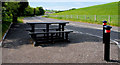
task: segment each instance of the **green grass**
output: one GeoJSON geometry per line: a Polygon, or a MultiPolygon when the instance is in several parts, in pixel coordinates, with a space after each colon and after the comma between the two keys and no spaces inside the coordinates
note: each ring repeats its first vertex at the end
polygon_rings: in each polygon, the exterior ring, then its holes
{"type": "Polygon", "coordinates": [[[67,20],[73,21],[86,22],[91,23],[102,24],[103,19],[104,20],[107,20],[108,22],[109,17],[110,14],[110,22],[107,23],[110,25],[116,26],[120,26],[118,24],[118,2],[113,2],[111,3],[110,3],[99,5],[92,6],[83,8],[76,9],[74,10],[66,11],[58,13],[55,13],[48,16],[47,17],[58,19],[67,20]],[[53,16],[55,15],[59,15],[57,17],[53,16]],[[95,21],[95,14],[97,16],[95,21]],[[71,17],[72,14],[72,19],[71,17]],[[86,18],[85,16],[86,14],[86,18]]]}
{"type": "Polygon", "coordinates": [[[9,26],[12,21],[12,19],[10,18],[6,18],[6,20],[5,18],[3,22],[2,20],[2,36],[3,36],[5,32],[6,32],[9,26]]]}
{"type": "Polygon", "coordinates": [[[18,17],[18,23],[23,23],[23,21],[24,17],[18,17]]]}
{"type": "MultiPolygon", "coordinates": [[[[1,29],[0,30],[2,29],[2,31],[0,31],[1,35],[0,33],[0,40],[1,40],[3,35],[5,34],[9,27],[12,21],[12,20],[13,19],[9,18],[2,22],[2,25],[0,25],[1,29]]],[[[23,23],[23,18],[25,17],[18,17],[18,22],[16,23],[23,23]]]]}
{"type": "Polygon", "coordinates": [[[118,15],[118,2],[114,2],[110,3],[99,5],[92,6],[83,8],[80,8],[75,10],[67,11],[59,13],[54,14],[57,15],[55,14],[60,15],[72,15],[70,14],[75,15],[118,15]]]}
{"type": "MultiPolygon", "coordinates": [[[[2,23],[2,32],[3,34],[1,35],[5,35],[4,34],[7,30],[12,21],[12,19],[8,19],[2,23]]],[[[18,17],[18,22],[16,23],[23,23],[23,18],[25,17],[18,17]]]]}

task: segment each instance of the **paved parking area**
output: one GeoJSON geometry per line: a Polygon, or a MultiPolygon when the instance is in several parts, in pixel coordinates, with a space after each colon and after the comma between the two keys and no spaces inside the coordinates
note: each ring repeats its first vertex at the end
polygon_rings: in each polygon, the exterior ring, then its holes
{"type": "MultiPolygon", "coordinates": [[[[29,33],[25,31],[25,28],[28,26],[25,24],[15,24],[14,26],[13,24],[4,42],[4,45],[2,49],[2,60],[3,58],[2,62],[5,63],[107,63],[107,62],[103,60],[104,53],[104,44],[102,43],[102,39],[97,37],[92,36],[83,34],[76,32],[71,33],[69,36],[71,42],[58,42],[54,44],[46,44],[41,46],[35,47],[34,47],[31,39],[28,34],[29,33]]],[[[115,43],[111,43],[111,60],[118,60],[118,49],[116,44],[115,43]]],[[[111,63],[113,62],[108,62],[111,63]]]]}

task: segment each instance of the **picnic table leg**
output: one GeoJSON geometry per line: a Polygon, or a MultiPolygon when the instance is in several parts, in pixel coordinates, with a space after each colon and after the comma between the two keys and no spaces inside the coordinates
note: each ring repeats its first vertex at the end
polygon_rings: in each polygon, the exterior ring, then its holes
{"type": "MultiPolygon", "coordinates": [[[[46,24],[46,31],[49,32],[49,25],[51,24],[46,24]]],[[[49,42],[49,33],[47,33],[47,39],[49,42]]]]}
{"type": "Polygon", "coordinates": [[[36,39],[36,34],[32,34],[31,36],[35,41],[36,39]]]}
{"type": "MultiPolygon", "coordinates": [[[[62,31],[64,31],[64,28],[65,24],[62,24],[62,31]]],[[[64,33],[62,33],[62,37],[64,40],[64,33]]]]}
{"type": "MultiPolygon", "coordinates": [[[[58,37],[58,33],[56,33],[56,37],[58,37]]],[[[56,31],[59,31],[59,29],[56,29],[56,31]]]]}
{"type": "MultiPolygon", "coordinates": [[[[59,24],[59,31],[61,31],[61,24],[59,24]]],[[[61,35],[61,33],[59,33],[59,38],[61,35]]]]}
{"type": "MultiPolygon", "coordinates": [[[[35,25],[33,24],[31,24],[31,28],[32,28],[31,32],[34,32],[35,30],[35,25]]],[[[31,36],[34,40],[36,36],[35,35],[31,35],[31,36]]]]}
{"type": "MultiPolygon", "coordinates": [[[[44,32],[46,31],[44,30],[43,30],[44,32]]],[[[45,33],[44,36],[45,38],[45,33]]]]}
{"type": "Polygon", "coordinates": [[[69,33],[65,33],[66,37],[66,41],[69,41],[68,36],[69,33]]]}
{"type": "Polygon", "coordinates": [[[53,35],[54,35],[52,32],[51,37],[51,42],[54,43],[53,39],[53,35]]]}
{"type": "Polygon", "coordinates": [[[33,41],[34,46],[38,46],[37,39],[36,38],[36,34],[33,34],[32,39],[33,37],[34,43],[33,41]]]}
{"type": "Polygon", "coordinates": [[[31,24],[31,28],[32,28],[31,32],[34,32],[35,30],[35,25],[33,24],[31,24]]]}

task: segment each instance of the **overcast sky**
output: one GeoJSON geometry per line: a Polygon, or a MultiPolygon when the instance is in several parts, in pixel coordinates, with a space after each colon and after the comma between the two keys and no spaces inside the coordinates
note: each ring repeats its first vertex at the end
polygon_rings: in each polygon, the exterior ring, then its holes
{"type": "Polygon", "coordinates": [[[44,9],[57,10],[67,10],[73,8],[81,8],[95,5],[103,4],[111,2],[116,2],[120,0],[28,0],[31,7],[40,7],[40,6],[44,8],[44,9]]]}

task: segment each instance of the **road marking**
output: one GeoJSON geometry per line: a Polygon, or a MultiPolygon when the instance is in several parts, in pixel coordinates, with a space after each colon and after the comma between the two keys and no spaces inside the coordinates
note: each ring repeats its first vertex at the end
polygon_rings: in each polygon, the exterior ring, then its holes
{"type": "MultiPolygon", "coordinates": [[[[96,29],[103,30],[103,28],[101,28],[90,26],[80,25],[72,23],[68,24],[71,25],[72,25],[78,27],[82,26],[80,27],[91,28],[96,29]]],[[[120,31],[111,29],[113,31],[120,32],[120,31]]]]}
{"type": "Polygon", "coordinates": [[[100,38],[104,38],[102,37],[97,35],[89,34],[91,33],[86,33],[87,35],[94,36],[100,38]]]}
{"type": "MultiPolygon", "coordinates": [[[[77,27],[79,27],[80,26],[88,28],[98,29],[103,30],[103,28],[99,28],[90,26],[80,25],[72,23],[69,24],[77,27]]],[[[77,31],[74,31],[82,34],[88,34],[86,35],[94,36],[99,38],[103,38],[103,37],[96,35],[94,35],[89,33],[85,33],[77,31]]],[[[120,43],[114,40],[110,39],[111,41],[117,44],[120,49],[120,43]]],[[[112,30],[118,32],[120,31],[114,30],[112,30]]]]}
{"type": "Polygon", "coordinates": [[[103,28],[94,27],[90,26],[80,25],[72,23],[69,24],[72,25],[79,27],[80,26],[88,28],[100,29],[101,31],[103,28]]]}
{"type": "MultiPolygon", "coordinates": [[[[72,33],[77,33],[84,34],[92,36],[97,37],[102,39],[103,37],[102,36],[94,35],[89,33],[85,33],[73,30],[74,32],[72,33]]],[[[110,40],[116,44],[117,44],[117,45],[120,49],[120,43],[114,40],[110,39],[110,40]]],[[[70,30],[72,29],[68,29],[66,30],[70,30]]]]}
{"type": "Polygon", "coordinates": [[[110,39],[112,41],[117,44],[120,49],[120,43],[114,40],[110,39]]]}

